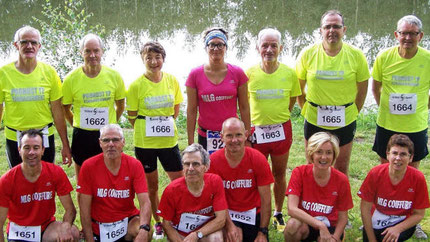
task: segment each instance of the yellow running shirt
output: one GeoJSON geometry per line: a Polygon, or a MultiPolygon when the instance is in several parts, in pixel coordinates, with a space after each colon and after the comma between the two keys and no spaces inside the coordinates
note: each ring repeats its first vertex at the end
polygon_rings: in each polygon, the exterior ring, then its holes
{"type": "Polygon", "coordinates": [[[289,106],[291,97],[295,97],[301,95],[300,85],[294,70],[280,62],[278,69],[274,73],[268,74],[261,69],[260,64],[254,66],[247,70],[248,82],[248,90],[250,103],[251,119],[252,124],[258,126],[284,123],[290,119],[290,115],[289,106]]]}
{"type": "Polygon", "coordinates": [[[430,81],[430,52],[418,46],[418,51],[414,57],[410,59],[402,58],[398,53],[398,45],[382,51],[378,54],[373,67],[372,75],[374,80],[382,83],[382,87],[377,122],[379,126],[392,131],[409,133],[418,132],[424,130],[428,127],[428,108],[430,81]]]}
{"type": "Polygon", "coordinates": [[[96,77],[92,78],[88,77],[83,71],[82,67],[77,68],[68,74],[65,79],[63,85],[63,104],[66,105],[73,104],[73,126],[79,128],[87,130],[97,130],[100,128],[96,128],[96,124],[102,126],[113,123],[117,123],[115,107],[115,101],[120,100],[125,98],[126,94],[124,83],[119,73],[106,66],[102,66],[100,73],[96,77]],[[94,110],[99,112],[99,115],[85,114],[87,113],[94,110]],[[102,113],[105,109],[106,113],[102,113]]]}
{"type": "MultiPolygon", "coordinates": [[[[354,102],[357,94],[357,82],[367,81],[370,76],[367,62],[365,57],[361,50],[344,42],[341,51],[334,57],[327,55],[323,48],[322,43],[316,44],[305,49],[301,53],[296,66],[296,72],[299,79],[306,80],[307,88],[306,97],[307,101],[302,110],[302,114],[307,121],[313,125],[317,125],[317,108],[310,104],[309,102],[319,105],[333,105],[340,106],[353,103],[345,108],[345,127],[357,119],[358,111],[354,102]]],[[[335,127],[321,126],[325,129],[337,129],[342,127],[335,127]]]]}
{"type": "MultiPolygon", "coordinates": [[[[138,115],[147,117],[164,116],[174,116],[174,106],[181,103],[184,100],[178,82],[174,76],[167,73],[163,72],[163,76],[161,81],[157,83],[152,82],[143,75],[133,82],[130,86],[127,93],[127,111],[137,111],[138,115]]],[[[178,134],[176,124],[174,124],[174,136],[161,137],[151,136],[146,136],[146,119],[136,119],[134,126],[134,143],[135,147],[144,148],[154,148],[158,149],[163,148],[170,148],[175,146],[178,141],[178,134]]]]}
{"type": "MultiPolygon", "coordinates": [[[[50,102],[62,98],[61,85],[61,81],[57,73],[53,67],[47,64],[38,61],[35,69],[29,74],[24,74],[17,70],[14,62],[6,65],[0,68],[0,100],[4,105],[4,125],[11,128],[22,131],[34,128],[42,128],[53,122],[52,111],[51,113],[50,102]]],[[[7,139],[15,141],[17,140],[15,131],[5,128],[5,135],[7,139]]],[[[53,134],[53,126],[49,128],[49,135],[53,134]]]]}

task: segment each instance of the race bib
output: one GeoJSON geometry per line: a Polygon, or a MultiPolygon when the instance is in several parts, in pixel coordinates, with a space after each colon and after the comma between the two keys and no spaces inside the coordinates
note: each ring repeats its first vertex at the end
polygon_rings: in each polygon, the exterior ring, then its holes
{"type": "Polygon", "coordinates": [[[321,126],[341,127],[345,126],[345,106],[318,106],[318,116],[317,123],[320,127],[321,126]]]}
{"type": "Polygon", "coordinates": [[[416,112],[417,100],[417,96],[415,93],[407,94],[401,94],[391,93],[389,99],[389,103],[390,113],[393,114],[405,115],[408,114],[413,114],[416,112]]]}
{"type": "Polygon", "coordinates": [[[322,222],[328,227],[330,227],[330,222],[327,217],[323,216],[315,216],[314,218],[322,222]]]}
{"type": "Polygon", "coordinates": [[[285,135],[284,131],[283,126],[282,124],[274,124],[276,125],[256,126],[255,125],[254,137],[258,145],[259,144],[268,143],[285,140],[285,135]]]}
{"type": "Polygon", "coordinates": [[[129,217],[127,217],[122,220],[116,222],[110,223],[103,223],[99,224],[100,236],[101,242],[108,242],[115,241],[123,237],[127,234],[128,218],[129,217]]]}
{"type": "Polygon", "coordinates": [[[372,216],[372,225],[374,229],[383,229],[394,225],[402,221],[406,218],[406,215],[401,216],[395,215],[386,215],[382,213],[375,209],[375,210],[372,216]]]}
{"type": "Polygon", "coordinates": [[[34,241],[41,241],[41,226],[20,226],[12,222],[10,222],[10,224],[8,240],[15,240],[34,241]]]}
{"type": "Polygon", "coordinates": [[[211,218],[210,216],[200,215],[188,213],[182,213],[181,216],[179,224],[178,229],[179,230],[186,233],[190,233],[204,224],[211,218]]]}
{"type": "MultiPolygon", "coordinates": [[[[43,140],[43,144],[44,148],[49,148],[49,130],[48,126],[45,126],[41,131],[43,140]]],[[[18,131],[17,129],[16,133],[17,139],[17,144],[19,148],[21,144],[20,138],[22,131],[18,131]]]]}
{"type": "Polygon", "coordinates": [[[80,126],[81,128],[94,129],[99,129],[108,124],[109,124],[109,111],[107,107],[94,108],[88,107],[81,107],[80,112],[80,126]]]}
{"type": "Polygon", "coordinates": [[[207,130],[206,134],[207,136],[207,150],[209,154],[211,154],[220,149],[224,147],[224,144],[222,140],[221,141],[221,136],[219,131],[215,131],[207,130]]]}
{"type": "Polygon", "coordinates": [[[229,212],[229,214],[232,220],[235,221],[251,225],[255,225],[256,217],[256,208],[254,208],[247,211],[240,212],[232,210],[228,210],[229,212]]]}
{"type": "Polygon", "coordinates": [[[158,116],[156,117],[146,117],[146,136],[149,137],[149,136],[154,137],[171,137],[175,135],[174,130],[174,120],[172,116],[158,116]]]}

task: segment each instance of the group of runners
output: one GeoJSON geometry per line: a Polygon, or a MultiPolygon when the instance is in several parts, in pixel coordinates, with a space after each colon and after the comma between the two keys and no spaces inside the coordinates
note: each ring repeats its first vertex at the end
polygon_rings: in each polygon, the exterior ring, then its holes
{"type": "MultiPolygon", "coordinates": [[[[7,158],[11,169],[0,178],[0,224],[5,224],[8,217],[7,235],[9,241],[70,241],[79,239],[80,231],[72,224],[77,213],[70,194],[73,189],[64,171],[53,163],[55,159],[54,126],[61,139],[63,164],[71,165],[73,157],[77,182],[77,193],[83,236],[86,241],[142,241],[166,237],[171,241],[269,241],[268,231],[272,210],[272,192],[274,201],[273,222],[277,230],[283,232],[286,241],[341,241],[348,221],[348,210],[353,207],[348,177],[348,169],[357,118],[366,98],[370,74],[366,59],[362,51],[342,40],[346,30],[342,14],[335,10],[328,10],[321,18],[320,32],[323,40],[303,50],[298,59],[295,70],[279,62],[278,57],[283,48],[280,32],[272,28],[262,29],[258,35],[256,46],[262,61],[245,72],[239,67],[225,62],[224,58],[228,47],[228,33],[222,28],[211,28],[202,34],[209,62],[192,70],[186,81],[188,146],[181,155],[178,146],[178,131],[175,123],[183,97],[179,84],[174,76],[162,71],[167,52],[158,42],[147,42],[140,51],[146,72],[131,84],[127,91],[119,73],[101,64],[104,43],[96,34],[88,34],[81,40],[80,49],[84,64],[67,75],[62,83],[53,67],[36,60],[41,41],[39,30],[28,26],[22,27],[15,33],[14,44],[19,53],[18,60],[0,68],[0,99],[4,106],[4,118],[7,158]],[[306,154],[303,159],[305,164],[294,169],[287,187],[286,173],[289,151],[293,140],[290,113],[297,100],[305,119],[304,130],[306,154]],[[125,109],[134,131],[134,143],[136,159],[123,153],[125,142],[122,129],[116,124],[125,109]],[[171,180],[159,200],[158,159],[171,180]],[[56,192],[65,211],[62,223],[54,220],[56,192]],[[67,138],[66,119],[73,126],[72,145],[67,138]],[[286,195],[289,219],[285,224],[282,212],[286,195]],[[151,215],[156,223],[150,227],[151,215]],[[133,203],[136,195],[139,209],[133,203]]],[[[405,241],[414,233],[419,237],[427,236],[418,225],[430,204],[424,175],[418,170],[420,161],[428,154],[427,139],[430,79],[430,52],[418,46],[423,36],[421,20],[409,14],[399,20],[394,34],[399,44],[378,53],[373,69],[372,91],[379,107],[376,134],[373,150],[380,156],[381,164],[370,171],[358,193],[363,223],[363,241],[405,241]]]]}

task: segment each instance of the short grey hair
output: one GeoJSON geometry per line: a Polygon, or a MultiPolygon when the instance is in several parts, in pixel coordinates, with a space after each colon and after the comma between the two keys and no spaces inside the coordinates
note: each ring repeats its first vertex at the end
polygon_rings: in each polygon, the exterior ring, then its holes
{"type": "Polygon", "coordinates": [[[40,42],[42,41],[40,31],[37,29],[33,27],[27,25],[22,27],[15,32],[14,39],[14,43],[20,41],[21,36],[23,33],[30,32],[34,32],[38,35],[39,39],[39,43],[40,42]]]}
{"type": "Polygon", "coordinates": [[[100,130],[100,139],[103,136],[106,131],[110,130],[114,130],[118,132],[120,134],[121,138],[124,138],[124,136],[122,128],[117,124],[110,124],[103,126],[100,130]]]}
{"type": "Polygon", "coordinates": [[[202,160],[202,164],[206,166],[209,166],[210,164],[210,160],[208,152],[203,148],[203,146],[197,143],[193,143],[184,149],[182,153],[182,157],[186,154],[192,153],[199,152],[202,160]]]}
{"type": "Polygon", "coordinates": [[[280,43],[281,45],[281,39],[282,35],[281,34],[277,29],[271,28],[264,28],[258,33],[257,44],[260,45],[261,43],[262,38],[266,35],[271,34],[277,37],[279,45],[280,43]]]}
{"type": "Polygon", "coordinates": [[[85,44],[90,40],[94,39],[98,41],[101,49],[104,50],[104,45],[102,40],[98,35],[91,33],[89,33],[82,38],[80,42],[80,51],[81,53],[84,49],[85,44]]]}
{"type": "Polygon", "coordinates": [[[408,24],[418,26],[420,33],[422,28],[422,24],[421,20],[417,17],[413,15],[407,15],[403,17],[397,22],[397,30],[399,30],[400,26],[404,23],[408,23],[408,24]]]}

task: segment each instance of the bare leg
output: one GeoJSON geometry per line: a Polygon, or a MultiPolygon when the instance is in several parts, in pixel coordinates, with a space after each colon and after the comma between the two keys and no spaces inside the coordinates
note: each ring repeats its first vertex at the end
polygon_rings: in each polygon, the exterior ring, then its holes
{"type": "Polygon", "coordinates": [[[289,154],[288,152],[284,154],[279,156],[271,156],[272,166],[272,172],[275,181],[273,191],[274,191],[275,209],[278,212],[282,212],[282,209],[285,198],[286,186],[286,169],[288,161],[289,154]]]}
{"type": "Polygon", "coordinates": [[[339,155],[334,165],[335,168],[345,174],[348,175],[349,162],[351,154],[352,146],[353,142],[351,140],[351,142],[340,147],[340,150],[339,155]]]}
{"type": "Polygon", "coordinates": [[[155,171],[148,173],[145,174],[146,176],[148,188],[148,193],[151,203],[151,208],[153,217],[156,222],[160,222],[160,218],[159,217],[156,213],[158,206],[159,202],[158,191],[158,172],[156,169],[155,171]]]}

